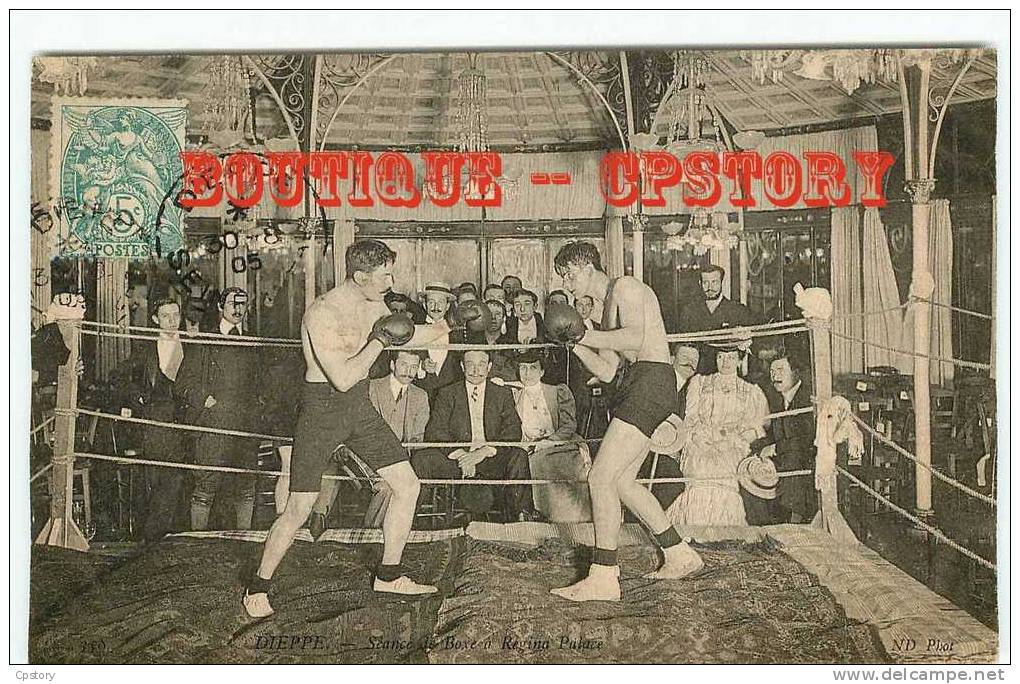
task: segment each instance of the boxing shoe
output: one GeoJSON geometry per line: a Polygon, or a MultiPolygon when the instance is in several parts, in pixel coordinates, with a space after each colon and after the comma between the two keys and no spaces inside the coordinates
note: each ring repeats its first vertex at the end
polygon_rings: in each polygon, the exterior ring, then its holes
{"type": "Polygon", "coordinates": [[[698,553],[685,542],[663,549],[664,562],[660,568],[643,576],[648,579],[680,579],[690,575],[704,568],[704,562],[698,553]]]}
{"type": "Polygon", "coordinates": [[[436,593],[439,589],[435,586],[420,584],[412,580],[406,576],[401,576],[392,581],[384,581],[376,577],[374,581],[373,589],[377,592],[410,595],[420,595],[436,593]]]}
{"type": "Polygon", "coordinates": [[[619,581],[619,567],[593,564],[589,568],[588,576],[576,583],[567,587],[551,589],[550,593],[565,599],[576,602],[591,601],[620,601],[621,593],[619,581]]]}
{"type": "Polygon", "coordinates": [[[310,534],[314,541],[318,541],[327,529],[325,515],[317,512],[312,512],[308,523],[308,527],[310,534]]]}
{"type": "Polygon", "coordinates": [[[270,604],[268,598],[268,594],[264,592],[256,593],[249,593],[246,589],[242,602],[245,609],[248,615],[253,618],[259,619],[267,617],[273,614],[274,610],[270,604]]]}

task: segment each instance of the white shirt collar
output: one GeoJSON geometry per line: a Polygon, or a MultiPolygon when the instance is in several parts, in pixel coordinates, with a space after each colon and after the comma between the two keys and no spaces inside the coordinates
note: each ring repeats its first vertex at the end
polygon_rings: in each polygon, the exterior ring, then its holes
{"type": "Polygon", "coordinates": [[[405,385],[403,385],[392,373],[388,376],[389,380],[389,386],[391,394],[396,401],[397,396],[401,390],[406,389],[405,385]]]}
{"type": "Polygon", "coordinates": [[[714,313],[720,304],[723,299],[723,295],[721,293],[716,299],[712,300],[706,300],[706,304],[710,312],[714,313]]]}
{"type": "Polygon", "coordinates": [[[488,381],[484,382],[479,385],[475,385],[465,380],[465,385],[468,396],[470,400],[472,394],[473,388],[478,387],[479,389],[479,399],[484,400],[485,391],[488,381]]]}
{"type": "Polygon", "coordinates": [[[533,317],[530,321],[525,322],[519,320],[518,327],[518,343],[528,339],[535,339],[537,336],[537,318],[533,317]]]}
{"type": "Polygon", "coordinates": [[[233,329],[237,328],[239,333],[241,332],[241,324],[233,324],[229,323],[226,319],[221,317],[220,320],[219,327],[220,333],[226,335],[230,334],[233,329]]]}
{"type": "Polygon", "coordinates": [[[797,392],[801,386],[802,381],[798,381],[794,386],[787,391],[783,393],[784,400],[787,407],[791,404],[797,392]]]}

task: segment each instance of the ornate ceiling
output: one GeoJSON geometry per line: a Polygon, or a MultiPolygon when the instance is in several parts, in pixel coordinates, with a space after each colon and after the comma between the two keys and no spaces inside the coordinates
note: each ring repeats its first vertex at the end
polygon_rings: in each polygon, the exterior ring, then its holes
{"type": "MultiPolygon", "coordinates": [[[[256,120],[255,133],[260,140],[288,137],[290,129],[328,147],[447,147],[456,145],[459,75],[470,66],[467,53],[403,53],[399,54],[338,54],[254,55],[241,58],[245,66],[257,65],[265,80],[249,67],[256,120]],[[313,113],[311,83],[316,83],[317,104],[313,113]]],[[[619,136],[610,108],[625,133],[627,128],[619,52],[601,52],[506,52],[477,54],[476,68],[485,74],[488,140],[496,150],[618,146],[619,136]]],[[[750,59],[740,50],[704,51],[710,67],[705,75],[706,89],[731,130],[773,130],[883,115],[900,111],[899,85],[881,79],[871,84],[864,83],[850,95],[836,80],[803,77],[789,69],[777,82],[755,79],[750,59]]],[[[190,135],[209,135],[216,127],[206,112],[214,66],[215,57],[204,55],[132,55],[98,57],[88,76],[87,96],[105,97],[185,98],[193,103],[188,126],[190,135]]],[[[637,115],[639,131],[647,131],[651,116],[673,76],[672,53],[664,51],[628,51],[631,95],[637,115]]],[[[996,92],[996,63],[993,51],[985,51],[973,64],[958,86],[953,103],[993,98],[996,92]]],[[[32,117],[39,122],[47,121],[54,86],[39,77],[42,70],[38,64],[33,73],[32,117]]],[[[934,62],[933,83],[950,84],[961,64],[934,62]]]]}

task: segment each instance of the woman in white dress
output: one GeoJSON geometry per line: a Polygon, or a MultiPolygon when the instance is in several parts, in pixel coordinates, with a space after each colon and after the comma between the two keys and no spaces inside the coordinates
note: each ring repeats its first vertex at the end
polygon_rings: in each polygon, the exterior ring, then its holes
{"type": "Polygon", "coordinates": [[[687,482],[684,491],[668,509],[667,515],[675,525],[745,526],[747,522],[737,479],[737,465],[749,454],[751,442],[763,436],[768,406],[765,395],[758,386],[745,381],[738,376],[738,369],[745,354],[740,348],[746,344],[715,345],[718,373],[692,376],[688,386],[684,424],[685,440],[680,457],[680,467],[685,477],[702,479],[687,482]]]}

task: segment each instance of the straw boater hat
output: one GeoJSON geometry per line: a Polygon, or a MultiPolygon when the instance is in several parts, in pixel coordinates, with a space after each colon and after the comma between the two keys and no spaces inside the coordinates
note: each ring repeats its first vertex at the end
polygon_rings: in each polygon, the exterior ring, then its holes
{"type": "Polygon", "coordinates": [[[651,437],[650,449],[655,453],[667,455],[671,455],[681,451],[684,436],[682,419],[676,414],[671,414],[656,428],[651,437]]]}
{"type": "Polygon", "coordinates": [[[434,293],[442,294],[451,299],[455,299],[456,298],[450,286],[445,281],[434,281],[427,284],[424,289],[425,294],[434,293]]]}
{"type": "Polygon", "coordinates": [[[754,496],[768,500],[775,499],[777,495],[776,489],[779,479],[775,466],[771,459],[755,454],[744,458],[737,466],[737,478],[740,486],[754,496]]]}

